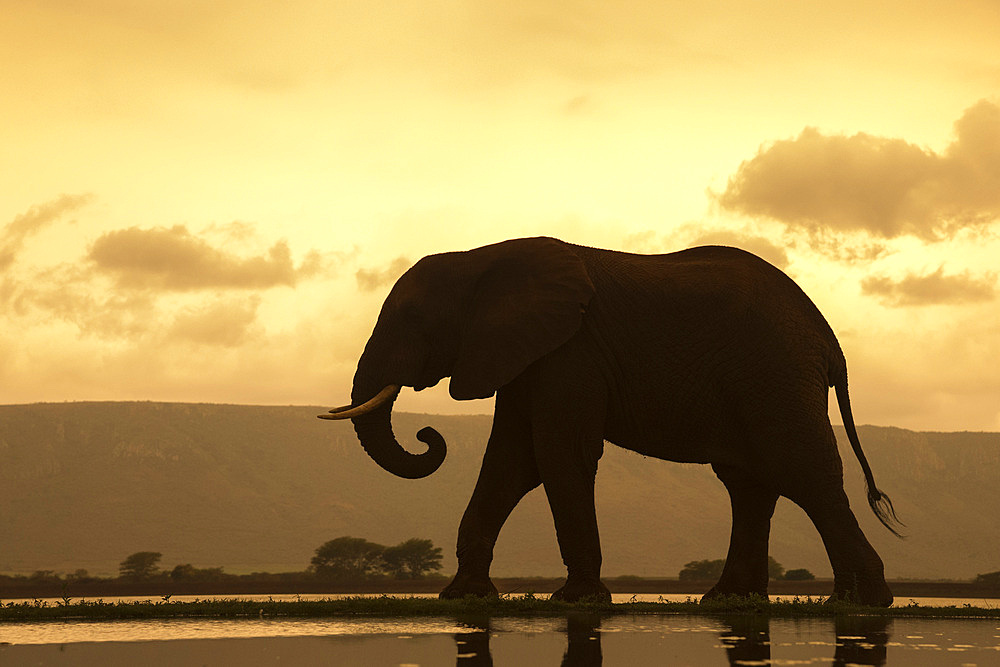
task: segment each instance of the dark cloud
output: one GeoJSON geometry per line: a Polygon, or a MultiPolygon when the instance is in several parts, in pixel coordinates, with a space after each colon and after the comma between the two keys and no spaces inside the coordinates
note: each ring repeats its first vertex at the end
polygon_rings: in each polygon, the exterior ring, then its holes
{"type": "Polygon", "coordinates": [[[965,227],[981,225],[1000,218],[1000,107],[984,100],[969,108],[956,123],[954,140],[941,155],[902,140],[860,133],[852,136],[825,135],[810,127],[795,139],[775,142],[760,149],[755,157],[742,163],[717,199],[724,208],[748,215],[769,217],[809,231],[864,232],[886,240],[907,234],[927,240],[940,240],[965,227]]]}
{"type": "Polygon", "coordinates": [[[943,267],[939,267],[937,271],[922,275],[910,274],[900,280],[894,280],[884,276],[872,276],[862,281],[862,292],[867,295],[877,297],[886,305],[896,307],[970,303],[991,301],[996,298],[996,277],[992,275],[978,278],[973,276],[967,271],[959,274],[949,275],[944,273],[943,267]]]}
{"type": "Polygon", "coordinates": [[[358,286],[360,290],[367,292],[373,291],[394,281],[411,266],[411,262],[405,256],[400,256],[395,259],[386,267],[382,269],[369,269],[363,268],[358,270],[355,275],[358,286]]]}
{"type": "Polygon", "coordinates": [[[48,202],[34,206],[24,213],[17,215],[0,233],[0,272],[13,264],[26,239],[66,214],[81,207],[93,199],[93,194],[64,194],[59,197],[48,202]]]}
{"type": "Polygon", "coordinates": [[[113,276],[121,288],[149,288],[182,291],[210,288],[261,289],[279,286],[295,286],[298,281],[315,275],[322,270],[323,261],[317,252],[310,253],[298,268],[294,265],[288,245],[283,241],[276,242],[264,255],[243,258],[219,249],[191,233],[183,225],[142,229],[135,227],[106,233],[95,241],[87,255],[98,272],[113,276]]]}

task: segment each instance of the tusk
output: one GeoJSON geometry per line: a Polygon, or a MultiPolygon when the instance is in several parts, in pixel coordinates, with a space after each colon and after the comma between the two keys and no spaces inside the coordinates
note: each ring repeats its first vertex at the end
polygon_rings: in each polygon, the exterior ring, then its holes
{"type": "Polygon", "coordinates": [[[359,406],[353,407],[349,405],[331,409],[328,414],[317,415],[319,419],[338,420],[348,419],[368,413],[376,409],[386,403],[394,399],[400,390],[401,386],[391,384],[382,389],[376,396],[359,406]]]}

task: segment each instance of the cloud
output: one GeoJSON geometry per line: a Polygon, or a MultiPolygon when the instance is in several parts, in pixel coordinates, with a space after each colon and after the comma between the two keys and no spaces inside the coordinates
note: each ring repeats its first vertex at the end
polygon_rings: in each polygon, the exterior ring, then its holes
{"type": "Polygon", "coordinates": [[[202,304],[184,309],[177,314],[172,325],[167,331],[166,338],[172,341],[178,340],[200,344],[227,347],[235,347],[245,342],[251,335],[252,327],[256,320],[260,297],[253,296],[245,299],[220,299],[210,303],[202,304]]]}
{"type": "Polygon", "coordinates": [[[985,100],[971,106],[955,124],[954,140],[941,155],[897,138],[889,138],[860,133],[852,136],[825,135],[813,128],[806,128],[797,138],[775,142],[761,148],[755,157],[742,163],[721,194],[714,195],[723,208],[746,215],[767,217],[813,232],[863,232],[887,240],[907,234],[930,242],[951,236],[962,228],[982,225],[1000,218],[1000,107],[985,100]]]}
{"type": "MultiPolygon", "coordinates": [[[[277,286],[293,286],[311,277],[332,275],[334,269],[352,258],[356,250],[326,253],[311,251],[296,266],[286,242],[280,240],[263,253],[235,253],[227,248],[252,245],[256,235],[253,226],[242,222],[209,227],[201,234],[221,241],[218,246],[182,227],[142,229],[135,227],[105,233],[92,244],[82,261],[66,262],[0,275],[0,304],[4,315],[41,327],[63,323],[74,326],[82,338],[160,345],[178,342],[234,348],[256,335],[257,308],[264,290],[277,286]],[[233,296],[233,291],[242,292],[243,296],[233,296]]],[[[76,204],[68,199],[35,208],[19,218],[8,238],[23,237],[76,204]]]]}
{"type": "Polygon", "coordinates": [[[4,306],[6,315],[25,317],[34,312],[43,314],[43,321],[50,323],[58,319],[75,325],[82,335],[105,339],[143,336],[159,327],[159,316],[154,297],[147,293],[134,292],[118,293],[101,288],[94,280],[93,272],[88,268],[74,264],[66,263],[34,272],[28,280],[8,282],[6,290],[0,289],[0,301],[4,306]]]}
{"type": "Polygon", "coordinates": [[[93,194],[64,194],[53,200],[30,208],[24,213],[17,215],[0,233],[0,271],[4,270],[14,263],[27,238],[37,233],[46,226],[54,222],[64,215],[85,205],[93,199],[93,194]]]}
{"type": "Polygon", "coordinates": [[[293,263],[288,245],[285,241],[276,242],[266,254],[245,258],[221,250],[189,232],[182,224],[169,228],[159,227],[147,229],[135,227],[109,232],[98,238],[91,247],[88,256],[97,271],[114,277],[119,287],[135,289],[151,288],[180,291],[214,288],[247,289],[263,289],[278,286],[295,286],[300,279],[311,277],[321,271],[323,262],[319,254],[312,251],[297,268],[293,263]]]}
{"type": "Polygon", "coordinates": [[[973,277],[968,271],[958,274],[946,275],[941,266],[935,271],[924,275],[910,274],[898,281],[882,276],[872,276],[862,281],[862,292],[867,295],[877,297],[886,305],[894,307],[973,303],[991,301],[996,298],[996,275],[979,278],[973,277]]]}
{"type": "Polygon", "coordinates": [[[399,256],[392,261],[388,266],[382,269],[367,269],[363,268],[358,270],[355,275],[358,287],[365,292],[371,292],[389,283],[394,281],[411,266],[411,261],[404,256],[399,256]]]}

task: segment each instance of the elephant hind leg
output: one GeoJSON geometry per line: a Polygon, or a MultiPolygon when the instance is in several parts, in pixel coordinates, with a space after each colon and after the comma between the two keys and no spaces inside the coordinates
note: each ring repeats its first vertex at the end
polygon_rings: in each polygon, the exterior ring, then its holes
{"type": "Polygon", "coordinates": [[[703,600],[726,595],[746,596],[752,594],[767,595],[768,577],[768,547],[770,523],[778,496],[777,491],[755,479],[748,478],[734,470],[716,467],[715,471],[726,487],[731,499],[732,513],[732,524],[731,539],[723,572],[718,582],[705,595],[703,600]]]}
{"type": "Polygon", "coordinates": [[[834,592],[831,599],[843,599],[866,605],[887,607],[893,603],[893,597],[884,577],[884,569],[882,561],[863,533],[851,508],[846,494],[841,485],[816,485],[808,492],[794,495],[789,498],[804,509],[820,533],[834,572],[834,592]]]}

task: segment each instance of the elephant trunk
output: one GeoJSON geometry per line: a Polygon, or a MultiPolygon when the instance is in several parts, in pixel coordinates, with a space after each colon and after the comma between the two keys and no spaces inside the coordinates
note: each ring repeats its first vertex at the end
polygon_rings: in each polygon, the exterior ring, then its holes
{"type": "Polygon", "coordinates": [[[420,454],[412,454],[401,446],[394,435],[391,424],[391,411],[395,396],[381,406],[365,414],[351,417],[355,431],[364,449],[372,459],[388,472],[403,478],[414,479],[426,477],[436,471],[444,461],[446,454],[446,445],[442,436],[434,428],[426,427],[417,432],[417,438],[428,446],[427,450],[420,454]]]}

